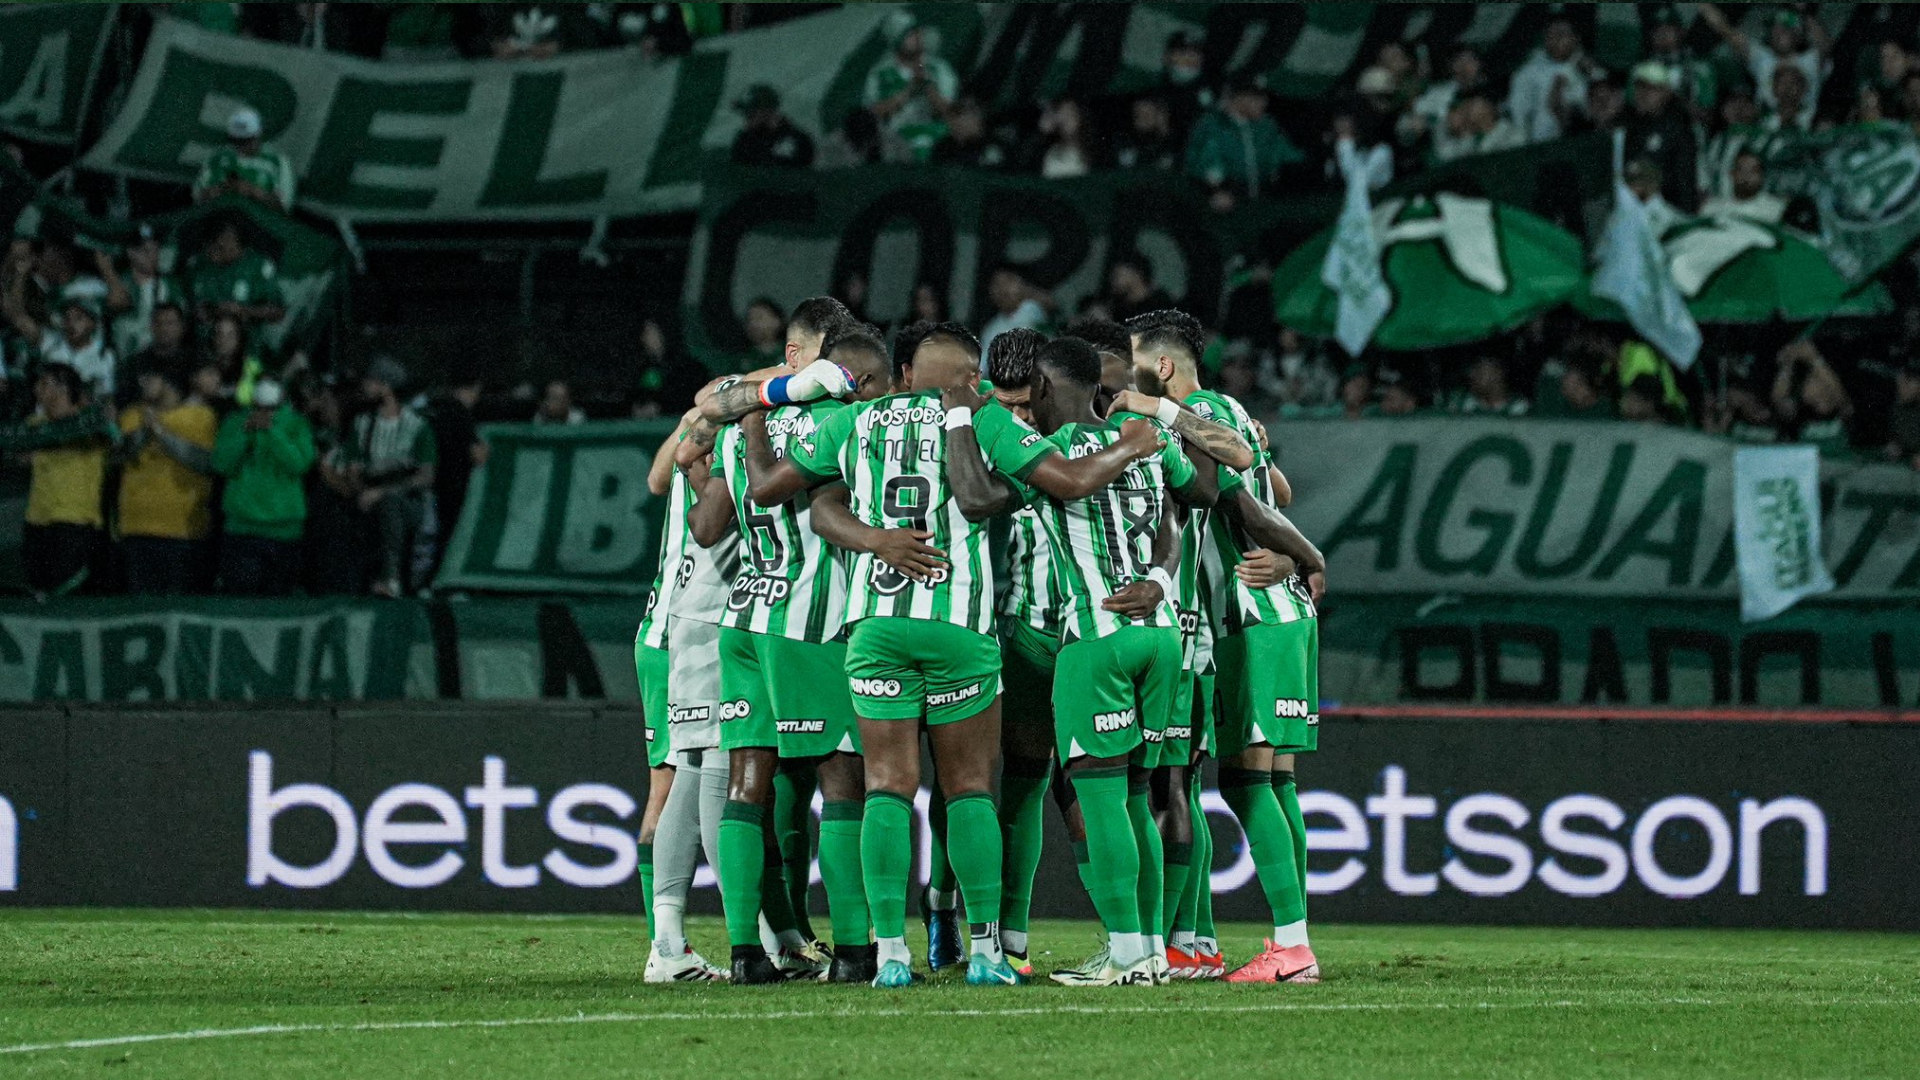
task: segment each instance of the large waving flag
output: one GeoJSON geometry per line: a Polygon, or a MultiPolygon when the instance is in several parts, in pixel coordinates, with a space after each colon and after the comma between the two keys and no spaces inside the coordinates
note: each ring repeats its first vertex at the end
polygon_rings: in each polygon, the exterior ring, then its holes
{"type": "Polygon", "coordinates": [[[1351,137],[1342,138],[1337,145],[1338,164],[1346,181],[1346,199],[1322,267],[1321,280],[1338,297],[1334,337],[1351,356],[1361,355],[1394,304],[1382,272],[1380,243],[1375,233],[1366,171],[1351,137]]]}
{"type": "Polygon", "coordinates": [[[1600,244],[1597,265],[1591,281],[1591,293],[1619,304],[1633,328],[1660,353],[1682,370],[1692,367],[1702,344],[1701,332],[1669,270],[1666,256],[1653,229],[1645,206],[1621,178],[1619,163],[1622,142],[1616,133],[1615,204],[1600,244]]]}

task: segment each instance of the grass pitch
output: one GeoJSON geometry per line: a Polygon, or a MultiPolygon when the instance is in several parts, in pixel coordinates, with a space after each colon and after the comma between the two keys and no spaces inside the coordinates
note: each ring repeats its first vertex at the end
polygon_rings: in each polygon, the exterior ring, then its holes
{"type": "MultiPolygon", "coordinates": [[[[1087,991],[1050,986],[976,990],[945,973],[906,992],[812,985],[747,988],[642,985],[645,940],[641,920],[607,918],[0,910],[0,1076],[573,1078],[653,1075],[726,1078],[1123,1077],[1241,1076],[1336,1077],[1910,1077],[1920,1075],[1920,936],[1690,931],[1651,932],[1350,926],[1315,929],[1326,982],[1316,987],[1196,985],[1087,991]]],[[[1077,962],[1095,943],[1091,924],[1043,923],[1034,928],[1037,969],[1077,962]]],[[[1257,946],[1259,927],[1223,927],[1231,961],[1257,946]]],[[[716,922],[697,924],[694,943],[714,959],[726,955],[716,922]]]]}

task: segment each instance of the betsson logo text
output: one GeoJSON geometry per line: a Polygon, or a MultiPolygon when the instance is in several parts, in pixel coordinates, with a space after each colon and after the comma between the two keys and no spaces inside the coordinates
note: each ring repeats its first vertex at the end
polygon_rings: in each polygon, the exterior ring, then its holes
{"type": "MultiPolygon", "coordinates": [[[[1410,870],[1408,822],[1442,816],[1437,798],[1410,792],[1406,769],[1390,764],[1380,772],[1380,789],[1359,804],[1334,791],[1302,791],[1298,799],[1308,822],[1308,848],[1323,867],[1335,853],[1368,853],[1376,841],[1368,819],[1378,819],[1378,870],[1386,887],[1400,896],[1432,896],[1443,882],[1469,895],[1491,897],[1515,894],[1535,878],[1552,891],[1577,898],[1612,894],[1634,876],[1651,893],[1682,900],[1712,892],[1734,871],[1740,896],[1761,893],[1762,840],[1801,844],[1801,880],[1777,885],[1812,897],[1827,893],[1828,827],[1825,812],[1809,800],[1788,795],[1765,803],[1744,798],[1731,816],[1706,798],[1676,794],[1652,802],[1628,828],[1628,814],[1614,801],[1595,794],[1568,794],[1548,803],[1535,820],[1532,811],[1515,797],[1491,792],[1465,795],[1446,808],[1442,822],[1446,857],[1435,872],[1410,870]],[[1705,862],[1682,866],[1664,864],[1655,842],[1666,827],[1696,831],[1704,840],[1705,862]],[[1460,854],[1479,856],[1479,870],[1462,861],[1460,854]],[[1504,863],[1504,869],[1486,873],[1489,863],[1504,863]],[[1535,837],[1547,856],[1537,857],[1535,837]],[[1329,818],[1335,827],[1316,827],[1329,818]],[[1562,855],[1578,861],[1565,866],[1562,855]]],[[[1310,892],[1337,894],[1364,879],[1369,863],[1351,855],[1332,869],[1308,874],[1310,892]]],[[[1433,860],[1421,852],[1420,866],[1433,866],[1433,860]]]]}
{"type": "Polygon", "coordinates": [[[506,858],[508,810],[536,808],[540,799],[535,787],[507,785],[505,760],[490,755],[483,760],[481,785],[464,788],[463,801],[445,789],[422,783],[401,783],[373,798],[362,821],[345,795],[325,785],[301,782],[274,789],[272,754],[257,750],[249,754],[248,839],[247,881],[252,888],[275,884],[302,889],[323,888],[340,880],[363,851],[369,867],[383,880],[403,888],[431,888],[448,882],[467,864],[460,850],[442,850],[432,861],[408,863],[395,858],[392,849],[409,845],[431,845],[446,849],[466,849],[470,835],[467,809],[479,810],[480,869],[489,883],[500,888],[527,888],[540,884],[542,869],[565,884],[583,888],[604,888],[628,882],[637,868],[636,836],[624,829],[583,819],[580,812],[599,807],[601,816],[627,821],[639,809],[634,799],[621,789],[601,783],[581,783],[558,790],[546,804],[546,828],[561,842],[604,850],[607,861],[583,864],[556,846],[536,864],[511,865],[506,858]],[[288,863],[273,852],[275,818],[293,809],[318,810],[331,818],[335,837],[328,856],[306,867],[288,863]]]}

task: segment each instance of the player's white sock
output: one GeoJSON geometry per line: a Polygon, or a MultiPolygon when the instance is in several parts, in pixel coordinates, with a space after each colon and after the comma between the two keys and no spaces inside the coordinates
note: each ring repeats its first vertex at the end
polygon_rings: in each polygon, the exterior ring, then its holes
{"type": "Polygon", "coordinates": [[[759,916],[759,933],[762,946],[769,956],[777,955],[781,947],[782,943],[778,935],[772,929],[764,914],[759,916]]]}
{"type": "Polygon", "coordinates": [[[684,898],[664,898],[657,896],[654,909],[655,931],[654,948],[662,957],[676,958],[685,953],[687,945],[684,933],[684,898]]]}
{"type": "Polygon", "coordinates": [[[1000,933],[1000,944],[1004,951],[1023,956],[1027,956],[1028,940],[1027,932],[1002,929],[1000,933]]]}
{"type": "Polygon", "coordinates": [[[904,937],[882,937],[877,940],[876,963],[882,965],[892,961],[897,961],[911,966],[912,958],[904,937]]]}
{"type": "Polygon", "coordinates": [[[976,924],[984,929],[971,932],[971,954],[985,957],[988,962],[995,964],[1002,962],[1005,958],[1000,937],[999,924],[995,922],[983,924],[976,924]]]}
{"type": "Polygon", "coordinates": [[[1284,926],[1276,926],[1273,935],[1273,941],[1283,948],[1308,945],[1307,924],[1305,920],[1299,920],[1284,926]]]}
{"type": "Polygon", "coordinates": [[[1216,956],[1220,954],[1220,949],[1217,939],[1210,937],[1194,937],[1195,946],[1203,955],[1216,956]]]}
{"type": "Polygon", "coordinates": [[[1194,952],[1197,946],[1196,935],[1194,931],[1184,930],[1175,930],[1172,935],[1172,945],[1190,954],[1194,952]]]}
{"type": "Polygon", "coordinates": [[[1119,967],[1129,967],[1146,957],[1146,935],[1135,933],[1110,933],[1108,941],[1112,962],[1119,967]]]}
{"type": "Polygon", "coordinates": [[[779,931],[776,937],[779,949],[798,951],[804,948],[807,942],[804,936],[796,929],[779,931]]]}
{"type": "Polygon", "coordinates": [[[928,889],[928,906],[930,910],[942,912],[952,911],[957,908],[959,900],[959,890],[940,890],[928,889]]]}
{"type": "Polygon", "coordinates": [[[1166,944],[1163,936],[1158,934],[1154,934],[1149,936],[1149,955],[1164,957],[1166,950],[1166,944]]]}

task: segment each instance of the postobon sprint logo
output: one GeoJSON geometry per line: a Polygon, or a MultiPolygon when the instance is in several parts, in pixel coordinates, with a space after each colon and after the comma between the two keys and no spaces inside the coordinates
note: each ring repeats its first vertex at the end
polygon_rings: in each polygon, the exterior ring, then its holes
{"type": "Polygon", "coordinates": [[[1109,733],[1122,730],[1135,724],[1135,710],[1130,710],[1094,714],[1093,723],[1094,730],[1099,733],[1109,733]]]}
{"type": "Polygon", "coordinates": [[[748,718],[752,713],[751,703],[743,699],[721,702],[719,708],[719,718],[722,723],[748,718]]]}
{"type": "Polygon", "coordinates": [[[896,698],[902,695],[903,689],[902,684],[896,679],[862,678],[851,678],[850,689],[853,694],[865,697],[883,697],[896,698]]]}

